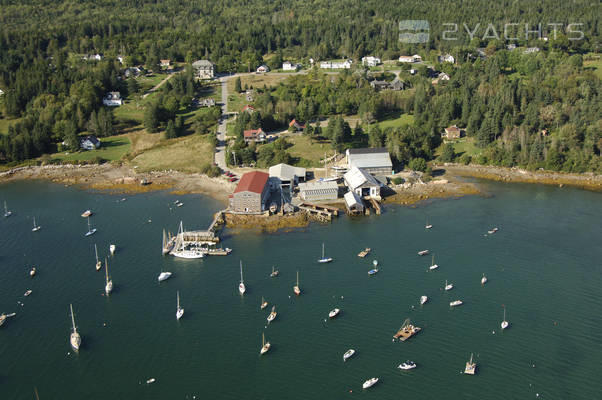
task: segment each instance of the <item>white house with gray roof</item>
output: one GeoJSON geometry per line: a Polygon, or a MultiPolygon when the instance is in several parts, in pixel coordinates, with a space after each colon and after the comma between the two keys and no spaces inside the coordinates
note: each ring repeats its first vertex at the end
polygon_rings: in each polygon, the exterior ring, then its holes
{"type": "Polygon", "coordinates": [[[293,184],[294,185],[300,182],[304,182],[306,178],[306,168],[296,167],[286,164],[282,163],[269,167],[269,174],[270,178],[278,178],[282,184],[287,185],[293,184]]]}
{"type": "Polygon", "coordinates": [[[354,167],[344,174],[344,180],[347,187],[361,197],[369,197],[377,199],[380,199],[380,189],[381,185],[371,174],[360,168],[354,167]]]}
{"type": "Polygon", "coordinates": [[[194,76],[199,79],[212,79],[215,75],[215,65],[211,61],[207,60],[199,60],[192,63],[192,67],[194,71],[194,76]]]}
{"type": "Polygon", "coordinates": [[[371,174],[378,175],[389,175],[393,173],[393,165],[389,154],[386,148],[382,147],[383,148],[372,148],[350,149],[346,149],[347,165],[348,169],[350,170],[354,167],[360,168],[371,174]]]}
{"type": "Polygon", "coordinates": [[[314,181],[306,183],[299,183],[300,197],[302,200],[311,202],[314,201],[319,201],[336,200],[338,197],[338,184],[334,181],[314,181]]]}

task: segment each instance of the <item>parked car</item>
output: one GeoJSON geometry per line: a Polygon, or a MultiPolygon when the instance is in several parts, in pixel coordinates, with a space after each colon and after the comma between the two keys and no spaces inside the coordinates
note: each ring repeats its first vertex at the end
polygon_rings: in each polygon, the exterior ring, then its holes
{"type": "Polygon", "coordinates": [[[229,178],[230,183],[231,182],[234,182],[238,180],[238,178],[236,177],[233,177],[229,178]]]}

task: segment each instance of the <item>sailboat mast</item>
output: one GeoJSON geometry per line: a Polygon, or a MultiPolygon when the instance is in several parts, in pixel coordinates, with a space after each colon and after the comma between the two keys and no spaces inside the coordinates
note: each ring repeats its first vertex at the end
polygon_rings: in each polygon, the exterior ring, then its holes
{"type": "Polygon", "coordinates": [[[241,279],[241,283],[243,283],[243,278],[242,265],[242,261],[240,261],[240,271],[241,279]]]}
{"type": "Polygon", "coordinates": [[[95,243],[95,251],[96,261],[98,264],[99,259],[98,261],[97,245],[95,243]]]}
{"type": "Polygon", "coordinates": [[[72,321],[73,331],[76,332],[76,326],[75,324],[73,311],[72,304],[70,304],[71,317],[72,321]]]}
{"type": "Polygon", "coordinates": [[[324,243],[323,241],[322,250],[322,259],[324,259],[324,253],[325,255],[324,247],[324,243]]]}
{"type": "Polygon", "coordinates": [[[177,308],[179,311],[180,307],[179,292],[178,290],[177,292],[177,308]]]}
{"type": "Polygon", "coordinates": [[[299,274],[297,270],[297,288],[299,285],[299,274]]]}
{"type": "Polygon", "coordinates": [[[108,262],[106,256],[105,259],[105,263],[106,279],[106,280],[107,285],[109,281],[108,266],[108,262]]]}
{"type": "Polygon", "coordinates": [[[90,231],[90,220],[88,216],[87,220],[88,226],[88,231],[90,231]]]}

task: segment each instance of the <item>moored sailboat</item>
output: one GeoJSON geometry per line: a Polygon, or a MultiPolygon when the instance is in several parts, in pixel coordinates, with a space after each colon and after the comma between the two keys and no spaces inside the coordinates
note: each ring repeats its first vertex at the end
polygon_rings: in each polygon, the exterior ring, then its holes
{"type": "Polygon", "coordinates": [[[429,266],[429,270],[434,270],[438,268],[438,265],[434,263],[434,253],[432,256],[432,262],[430,268],[429,266]]]}
{"type": "Polygon", "coordinates": [[[33,226],[32,231],[35,232],[39,231],[41,228],[42,227],[36,224],[35,215],[33,218],[33,226]]]}
{"type": "Polygon", "coordinates": [[[240,273],[241,279],[239,285],[239,291],[242,296],[245,293],[246,289],[243,279],[242,262],[241,260],[240,262],[240,273]]]}
{"type": "Polygon", "coordinates": [[[453,284],[449,283],[449,285],[447,279],[445,282],[445,288],[444,286],[445,291],[449,291],[449,290],[453,289],[453,284]]]}
{"type": "Polygon", "coordinates": [[[180,306],[180,300],[179,291],[177,291],[177,309],[176,314],[177,320],[181,319],[184,313],[184,309],[180,306]]]}
{"type": "Polygon", "coordinates": [[[340,309],[336,308],[329,312],[329,318],[334,318],[338,316],[340,312],[340,309]]]}
{"type": "Polygon", "coordinates": [[[74,320],[74,316],[72,304],[70,304],[71,317],[72,321],[72,331],[70,335],[70,343],[72,347],[75,351],[78,351],[81,345],[81,337],[79,333],[77,331],[76,325],[74,320]]]}
{"type": "Polygon", "coordinates": [[[299,285],[299,273],[297,270],[297,279],[296,284],[293,288],[295,295],[299,296],[301,292],[299,285]]]}
{"type": "Polygon", "coordinates": [[[97,249],[97,245],[95,243],[95,251],[96,263],[95,267],[98,272],[102,267],[102,262],[99,260],[98,255],[97,249]]]}
{"type": "Polygon", "coordinates": [[[501,323],[501,328],[502,330],[508,328],[509,324],[507,320],[506,319],[506,309],[504,305],[504,317],[502,322],[501,323]]]}
{"type": "Polygon", "coordinates": [[[276,271],[275,266],[272,267],[272,273],[271,271],[270,277],[275,277],[279,275],[279,270],[277,270],[276,271]]]}
{"type": "Polygon", "coordinates": [[[88,230],[85,234],[85,236],[89,236],[95,233],[96,233],[97,229],[95,228],[91,228],[90,222],[90,218],[88,216],[87,221],[88,226],[88,230]]]}
{"type": "Polygon", "coordinates": [[[262,355],[268,352],[270,348],[271,345],[269,341],[267,343],[265,340],[265,335],[266,334],[262,333],[262,347],[260,351],[260,355],[262,355]]]}
{"type": "Polygon", "coordinates": [[[423,305],[428,301],[428,297],[425,295],[423,296],[421,296],[420,300],[420,304],[423,305]]]}
{"type": "Polygon", "coordinates": [[[169,252],[173,250],[175,242],[175,237],[172,237],[171,234],[166,235],[166,232],[164,228],[163,232],[162,253],[164,255],[168,254],[169,252]]]}
{"type": "Polygon", "coordinates": [[[171,272],[163,271],[162,271],[158,277],[158,282],[161,282],[171,277],[172,273],[171,272]]]}
{"type": "Polygon", "coordinates": [[[276,309],[275,311],[275,306],[274,304],[270,313],[267,318],[267,322],[269,323],[273,321],[276,318],[277,314],[276,309]]]}
{"type": "Polygon", "coordinates": [[[476,371],[476,366],[477,368],[476,362],[473,362],[473,355],[471,352],[471,356],[470,359],[466,364],[464,373],[467,374],[474,375],[476,371]]]}
{"type": "Polygon", "coordinates": [[[268,306],[268,302],[266,301],[265,300],[263,296],[262,297],[262,301],[260,307],[260,309],[264,309],[268,306]]]}
{"type": "Polygon", "coordinates": [[[355,354],[355,350],[353,349],[349,349],[349,350],[345,352],[343,356],[343,360],[344,362],[355,354]]]}
{"type": "Polygon", "coordinates": [[[481,284],[484,285],[488,280],[484,273],[483,274],[483,275],[481,279],[481,284]]]}
{"type": "Polygon", "coordinates": [[[409,318],[404,321],[404,322],[401,327],[398,331],[393,337],[394,339],[398,339],[401,341],[405,341],[417,333],[421,331],[421,328],[413,325],[410,320],[409,318]]]}
{"type": "Polygon", "coordinates": [[[4,217],[6,218],[11,216],[12,214],[12,212],[8,210],[6,201],[4,201],[4,211],[5,209],[4,217]]]}
{"type": "Polygon", "coordinates": [[[109,278],[108,267],[108,263],[107,258],[105,258],[105,262],[106,278],[105,293],[108,295],[112,292],[113,288],[113,284],[112,279],[109,278]]]}
{"type": "Polygon", "coordinates": [[[332,261],[333,259],[329,257],[325,257],[325,246],[323,241],[322,246],[322,257],[317,261],[320,263],[327,263],[332,261]]]}
{"type": "Polygon", "coordinates": [[[363,389],[366,389],[371,387],[376,384],[379,380],[379,378],[375,377],[370,379],[369,379],[363,383],[363,389]]]}
{"type": "Polygon", "coordinates": [[[433,227],[431,223],[430,225],[428,221],[428,216],[426,219],[425,229],[431,229],[433,227]]]}
{"type": "Polygon", "coordinates": [[[456,300],[451,302],[450,303],[450,307],[454,307],[462,305],[464,303],[460,300],[456,300]]]}

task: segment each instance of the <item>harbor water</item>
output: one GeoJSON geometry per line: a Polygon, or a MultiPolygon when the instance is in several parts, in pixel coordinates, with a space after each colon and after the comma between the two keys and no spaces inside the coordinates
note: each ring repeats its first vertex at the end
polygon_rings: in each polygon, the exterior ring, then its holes
{"type": "Polygon", "coordinates": [[[31,399],[36,387],[42,399],[353,399],[398,399],[405,395],[412,399],[595,399],[602,393],[599,368],[602,357],[602,201],[599,193],[537,185],[482,183],[488,195],[430,201],[415,207],[387,206],[383,215],[358,218],[341,217],[328,224],[313,224],[306,228],[271,234],[222,230],[222,246],[234,249],[230,256],[188,261],[160,255],[163,228],[176,232],[181,219],[187,229],[206,229],[223,203],[198,195],[175,195],[165,192],[131,195],[99,193],[43,182],[19,182],[0,185],[0,201],[6,201],[13,216],[0,219],[0,313],[16,313],[0,329],[0,399],[31,399]],[[109,296],[104,296],[104,271],[95,271],[94,243],[102,260],[107,257],[115,291],[109,296]],[[392,342],[392,337],[407,317],[423,330],[405,342],[392,342]],[[69,344],[71,303],[83,347],[75,354],[69,344]],[[86,238],[87,221],[79,215],[88,208],[95,212],[89,222],[98,232],[86,238]],[[476,376],[461,374],[472,353],[477,364],[476,376]],[[420,257],[416,252],[429,248],[440,268],[430,272],[431,255],[420,257]],[[239,259],[243,264],[246,294],[239,295],[239,259]],[[415,361],[418,368],[402,372],[396,366],[407,360],[415,361]],[[270,352],[260,357],[262,332],[271,344],[270,352]],[[176,321],[176,290],[186,314],[176,321]],[[378,376],[381,382],[363,391],[363,381],[378,376]],[[298,270],[302,294],[298,298],[292,292],[298,270]],[[159,284],[157,277],[161,271],[172,271],[173,277],[159,284]],[[272,306],[276,305],[277,319],[268,325],[266,318],[272,306]],[[379,261],[379,273],[368,276],[374,258],[379,261]],[[357,353],[344,364],[343,353],[352,347],[357,353]],[[323,244],[331,263],[319,264],[323,244]],[[330,320],[327,314],[335,307],[342,309],[337,319],[330,320]],[[373,249],[365,259],[356,256],[365,246],[373,249]],[[504,307],[510,327],[501,332],[504,307]],[[464,305],[450,309],[450,301],[462,299],[464,305]],[[270,304],[265,310],[259,310],[262,295],[270,304]],[[32,233],[33,216],[42,229],[32,233]],[[112,242],[118,247],[113,257],[108,254],[112,242]],[[269,278],[273,264],[281,275],[269,278]],[[430,299],[423,307],[419,302],[422,294],[430,299]],[[33,279],[28,273],[34,265],[38,272],[33,279]],[[455,287],[444,292],[445,279],[455,287]],[[426,218],[434,228],[425,230],[426,218]],[[185,204],[175,208],[176,198],[185,204]],[[489,281],[481,286],[483,273],[489,281]],[[486,232],[498,226],[497,234],[486,232]]]}

